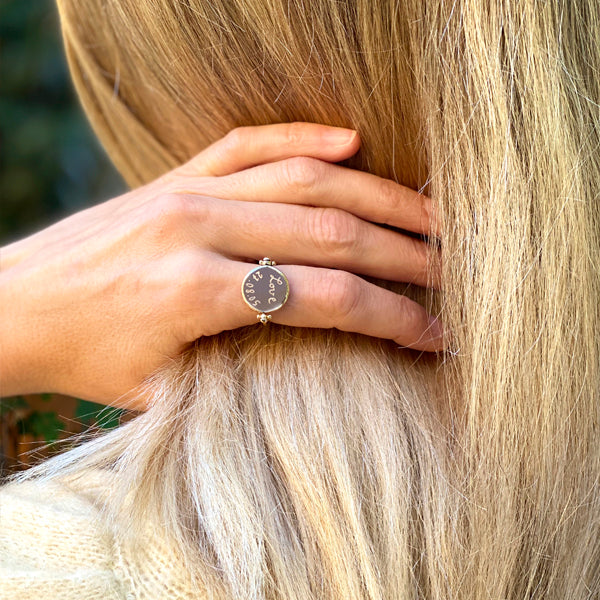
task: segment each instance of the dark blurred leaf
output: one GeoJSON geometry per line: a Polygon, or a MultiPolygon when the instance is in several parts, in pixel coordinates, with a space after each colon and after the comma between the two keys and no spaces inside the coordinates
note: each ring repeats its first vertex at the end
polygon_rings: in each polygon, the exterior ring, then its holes
{"type": "Polygon", "coordinates": [[[104,429],[110,429],[119,426],[121,417],[125,411],[117,408],[109,408],[105,414],[101,415],[98,422],[98,426],[104,429]]]}
{"type": "Polygon", "coordinates": [[[52,442],[57,440],[61,432],[64,428],[64,424],[58,417],[57,413],[53,411],[43,412],[36,411],[18,423],[23,434],[29,433],[37,437],[42,437],[47,443],[52,442]]]}
{"type": "Polygon", "coordinates": [[[29,408],[28,404],[22,396],[16,396],[14,397],[4,398],[0,399],[0,416],[4,415],[12,411],[19,409],[24,409],[29,408]]]}
{"type": "Polygon", "coordinates": [[[103,405],[79,399],[75,411],[75,419],[87,425],[92,424],[96,419],[98,414],[104,407],[103,405]]]}
{"type": "Polygon", "coordinates": [[[115,427],[119,425],[121,417],[124,412],[123,410],[83,400],[79,400],[75,412],[75,418],[80,422],[88,426],[95,425],[101,428],[107,429],[115,427]]]}

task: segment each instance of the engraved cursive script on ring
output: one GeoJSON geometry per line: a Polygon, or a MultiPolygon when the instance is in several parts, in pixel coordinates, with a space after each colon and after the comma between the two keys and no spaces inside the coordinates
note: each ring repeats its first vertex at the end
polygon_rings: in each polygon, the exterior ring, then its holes
{"type": "Polygon", "coordinates": [[[275,281],[279,286],[283,285],[281,278],[274,275],[270,273],[269,290],[269,294],[270,296],[268,300],[269,305],[270,304],[279,302],[275,296],[275,284],[272,282],[275,281]]]}

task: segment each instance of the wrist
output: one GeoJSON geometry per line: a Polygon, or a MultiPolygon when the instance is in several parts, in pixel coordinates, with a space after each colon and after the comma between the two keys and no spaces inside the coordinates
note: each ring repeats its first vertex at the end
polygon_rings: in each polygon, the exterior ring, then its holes
{"type": "Polygon", "coordinates": [[[19,268],[4,269],[0,273],[0,397],[53,391],[40,351],[44,346],[39,320],[31,310],[31,303],[28,297],[28,290],[19,268]]]}
{"type": "Polygon", "coordinates": [[[31,236],[17,241],[0,248],[0,272],[5,272],[17,265],[29,255],[31,251],[30,248],[31,244],[30,240],[31,236]]]}

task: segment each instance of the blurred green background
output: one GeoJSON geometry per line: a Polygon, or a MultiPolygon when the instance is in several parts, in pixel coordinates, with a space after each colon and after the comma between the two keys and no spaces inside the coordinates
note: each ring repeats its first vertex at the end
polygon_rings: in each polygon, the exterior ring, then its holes
{"type": "Polygon", "coordinates": [[[0,195],[2,199],[0,227],[0,241],[1,245],[44,227],[75,211],[119,193],[124,189],[124,184],[110,164],[95,138],[79,106],[70,82],[61,40],[56,8],[52,0],[1,0],[0,5],[0,30],[1,50],[0,73],[0,145],[0,195]]]}
{"type": "MultiPolygon", "coordinates": [[[[103,152],[83,114],[70,81],[63,51],[56,6],[52,0],[0,0],[0,247],[26,236],[86,207],[122,193],[126,186],[103,152]]],[[[0,408],[0,475],[8,470],[25,467],[31,462],[28,453],[40,445],[91,427],[111,427],[118,424],[121,412],[88,402],[43,394],[39,396],[2,398],[0,408]]]]}

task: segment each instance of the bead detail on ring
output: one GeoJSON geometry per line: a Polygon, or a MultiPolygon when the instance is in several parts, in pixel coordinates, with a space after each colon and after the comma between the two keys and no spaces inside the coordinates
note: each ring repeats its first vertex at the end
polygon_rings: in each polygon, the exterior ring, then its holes
{"type": "Polygon", "coordinates": [[[272,316],[271,315],[267,315],[264,313],[259,314],[261,315],[257,315],[257,319],[264,325],[266,325],[272,318],[272,316]]]}

